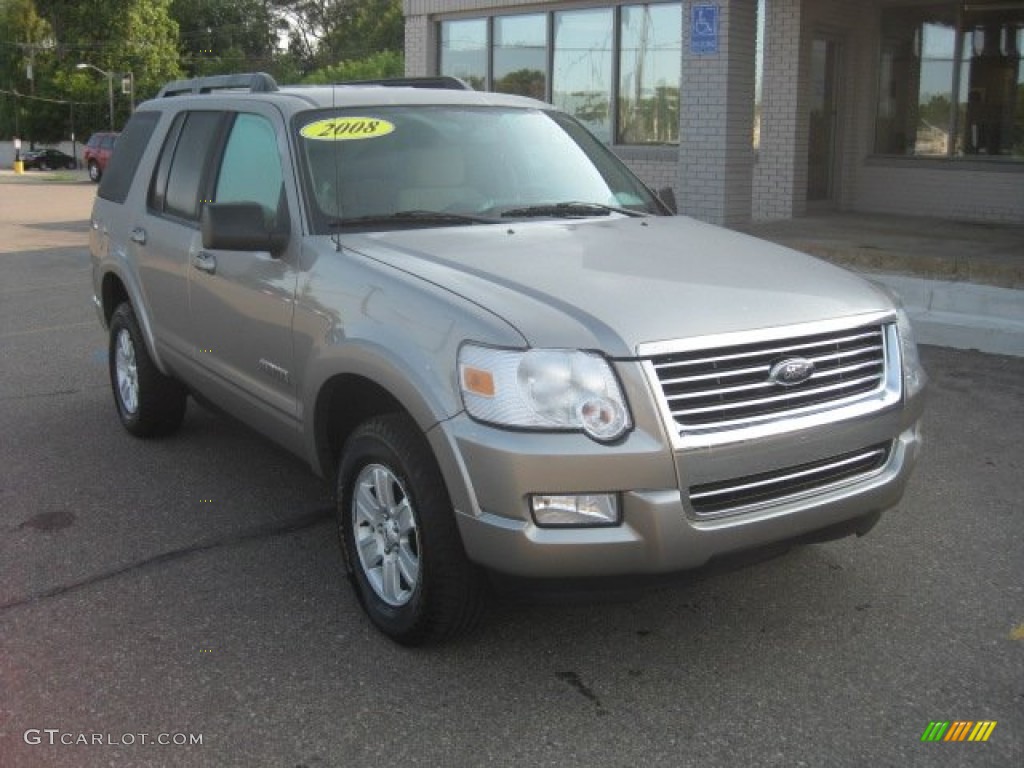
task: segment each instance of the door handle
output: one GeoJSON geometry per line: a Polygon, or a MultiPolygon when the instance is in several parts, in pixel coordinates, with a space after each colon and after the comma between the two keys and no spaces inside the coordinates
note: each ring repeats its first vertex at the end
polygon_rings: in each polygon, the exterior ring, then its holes
{"type": "Polygon", "coordinates": [[[213,274],[216,272],[216,261],[213,255],[203,250],[199,250],[192,256],[192,263],[195,268],[213,274]]]}
{"type": "Polygon", "coordinates": [[[130,240],[141,245],[145,245],[147,238],[146,231],[141,228],[134,228],[130,235],[130,240]]]}

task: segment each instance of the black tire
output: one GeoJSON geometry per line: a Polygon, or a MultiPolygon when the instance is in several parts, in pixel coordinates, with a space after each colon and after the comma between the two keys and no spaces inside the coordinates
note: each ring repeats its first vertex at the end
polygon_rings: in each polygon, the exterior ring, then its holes
{"type": "Polygon", "coordinates": [[[183,421],[187,404],[187,392],[178,381],[161,373],[151,359],[132,307],[127,301],[118,306],[111,318],[108,354],[108,366],[115,404],[121,423],[129,433],[139,437],[151,437],[167,435],[178,429],[183,421]]]}
{"type": "Polygon", "coordinates": [[[102,179],[102,172],[95,161],[89,161],[88,166],[88,172],[90,180],[97,183],[102,179]]]}
{"type": "Polygon", "coordinates": [[[416,424],[405,414],[388,414],[372,418],[355,429],[345,445],[339,464],[337,500],[337,520],[346,569],[360,602],[374,625],[391,639],[408,647],[442,642],[472,630],[481,620],[487,592],[487,576],[466,557],[448,493],[434,456],[416,424]],[[380,501],[379,485],[388,498],[380,503],[395,513],[391,518],[395,529],[389,538],[387,523],[377,527],[367,523],[365,510],[380,501]],[[388,590],[386,558],[402,561],[404,555],[418,563],[413,584],[399,565],[392,565],[396,589],[388,590]],[[356,513],[354,501],[358,493],[364,494],[360,511],[356,513]],[[357,546],[357,527],[364,546],[361,552],[357,546]],[[389,541],[396,555],[384,554],[389,541]],[[381,563],[380,572],[374,567],[379,556],[381,563]]]}

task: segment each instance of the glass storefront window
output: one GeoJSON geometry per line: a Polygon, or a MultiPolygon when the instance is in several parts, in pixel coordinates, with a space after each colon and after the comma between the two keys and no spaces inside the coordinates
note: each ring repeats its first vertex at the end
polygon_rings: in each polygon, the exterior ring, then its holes
{"type": "Polygon", "coordinates": [[[486,19],[447,21],[441,27],[440,74],[458,77],[468,82],[475,90],[485,90],[487,83],[488,41],[486,19]]]}
{"type": "Polygon", "coordinates": [[[618,101],[618,142],[628,144],[654,144],[677,143],[679,136],[679,94],[681,70],[682,26],[681,4],[662,5],[623,6],[621,11],[619,96],[618,101]]]}
{"type": "Polygon", "coordinates": [[[1000,157],[1024,160],[1024,73],[1021,66],[1021,50],[1024,39],[1024,9],[1019,3],[946,3],[883,9],[879,99],[876,120],[876,153],[942,157],[1000,157]]]}
{"type": "Polygon", "coordinates": [[[959,88],[957,153],[970,156],[1008,156],[1024,160],[1024,70],[1021,65],[1021,51],[1024,46],[1024,6],[1013,2],[1014,9],[999,10],[992,5],[981,11],[973,11],[970,3],[964,15],[964,31],[959,88]]]}
{"type": "Polygon", "coordinates": [[[518,94],[542,100],[547,99],[547,18],[545,13],[494,18],[493,66],[494,90],[498,92],[518,94]]]}
{"type": "Polygon", "coordinates": [[[486,18],[440,20],[439,74],[460,77],[477,89],[524,95],[550,101],[579,120],[606,144],[650,145],[679,144],[679,128],[683,25],[682,2],[613,3],[591,8],[497,15],[486,18]]]}
{"type": "Polygon", "coordinates": [[[552,76],[552,94],[554,104],[574,116],[604,142],[610,143],[612,139],[611,115],[613,47],[613,8],[602,8],[576,11],[554,12],[554,62],[552,76]]]}

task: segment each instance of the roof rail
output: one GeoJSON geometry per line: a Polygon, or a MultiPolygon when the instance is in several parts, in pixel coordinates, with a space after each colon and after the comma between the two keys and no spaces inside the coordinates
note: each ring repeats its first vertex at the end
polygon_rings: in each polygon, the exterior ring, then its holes
{"type": "Polygon", "coordinates": [[[157,94],[157,98],[169,97],[187,94],[199,94],[208,93],[218,90],[246,90],[252,93],[271,92],[279,90],[276,82],[272,76],[263,72],[252,73],[208,76],[172,81],[163,86],[157,94]]]}
{"type": "Polygon", "coordinates": [[[348,81],[344,81],[337,84],[344,86],[370,86],[403,87],[454,90],[473,90],[472,86],[462,79],[451,76],[427,76],[425,77],[401,77],[348,81]]]}

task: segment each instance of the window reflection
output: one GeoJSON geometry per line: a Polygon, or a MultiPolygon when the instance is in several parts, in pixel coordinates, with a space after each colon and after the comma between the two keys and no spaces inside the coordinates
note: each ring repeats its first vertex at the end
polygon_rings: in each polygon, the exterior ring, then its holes
{"type": "Polygon", "coordinates": [[[1009,156],[1024,158],[1024,71],[1021,66],[1021,50],[1024,45],[1024,7],[1014,11],[984,11],[965,14],[959,97],[960,120],[957,141],[958,150],[968,155],[1009,156]]]}
{"type": "Polygon", "coordinates": [[[958,25],[958,3],[946,3],[883,10],[879,100],[876,123],[876,152],[925,156],[983,156],[1024,159],[1024,75],[1021,65],[1021,50],[1024,43],[1024,8],[1016,3],[963,6],[958,25]]]}
{"type": "Polygon", "coordinates": [[[621,11],[621,46],[618,112],[619,118],[619,142],[631,144],[679,142],[679,95],[681,64],[682,26],[681,5],[624,6],[621,11]]]}
{"type": "Polygon", "coordinates": [[[558,12],[554,13],[554,64],[552,76],[553,98],[554,104],[574,116],[589,128],[602,141],[611,142],[611,112],[613,12],[611,8],[558,12]]]}
{"type": "Polygon", "coordinates": [[[494,19],[494,49],[493,58],[495,91],[523,95],[542,100],[547,99],[547,24],[545,14],[532,14],[520,16],[498,17],[494,19]]]}
{"type": "Polygon", "coordinates": [[[605,143],[634,144],[678,144],[682,53],[683,19],[681,2],[654,2],[580,9],[498,15],[487,18],[442,20],[440,24],[440,74],[463,78],[476,88],[523,95],[552,102],[577,118],[605,143]]]}
{"type": "Polygon", "coordinates": [[[468,82],[476,90],[486,90],[488,45],[487,36],[487,21],[483,19],[448,21],[441,28],[440,74],[458,77],[468,82]]]}

